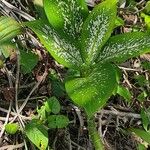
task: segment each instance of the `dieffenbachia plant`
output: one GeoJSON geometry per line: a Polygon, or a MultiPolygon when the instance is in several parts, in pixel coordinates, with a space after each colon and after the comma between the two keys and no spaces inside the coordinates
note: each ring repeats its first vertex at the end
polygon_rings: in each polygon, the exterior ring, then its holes
{"type": "Polygon", "coordinates": [[[43,0],[44,8],[48,22],[41,18],[40,20],[26,23],[26,25],[34,31],[40,39],[42,43],[54,58],[61,64],[70,69],[77,70],[81,74],[72,76],[67,80],[65,84],[66,90],[73,102],[85,110],[88,118],[89,128],[89,132],[93,141],[96,150],[104,149],[96,131],[93,119],[94,114],[101,108],[103,107],[116,88],[117,84],[116,77],[116,68],[113,63],[119,63],[124,61],[128,59],[150,51],[150,37],[147,33],[139,32],[135,32],[123,34],[115,36],[111,36],[113,30],[115,26],[115,23],[117,11],[117,0],[106,0],[98,5],[89,13],[89,12],[84,0],[43,0]]]}
{"type": "MultiPolygon", "coordinates": [[[[94,114],[105,105],[109,98],[116,89],[117,85],[116,72],[116,67],[113,63],[120,63],[128,59],[150,51],[150,35],[142,32],[135,32],[123,34],[115,36],[111,36],[113,30],[115,26],[117,7],[117,0],[106,0],[98,5],[89,14],[89,12],[84,0],[43,0],[43,2],[46,18],[42,11],[42,18],[31,22],[23,23],[35,32],[45,47],[57,61],[66,67],[79,72],[79,74],[75,74],[68,78],[65,84],[66,90],[73,102],[85,110],[88,120],[89,133],[93,142],[95,149],[100,150],[104,148],[95,127],[94,120],[94,114]]],[[[9,43],[11,39],[22,32],[22,26],[11,18],[7,17],[0,17],[0,44],[4,46],[9,43]]]]}

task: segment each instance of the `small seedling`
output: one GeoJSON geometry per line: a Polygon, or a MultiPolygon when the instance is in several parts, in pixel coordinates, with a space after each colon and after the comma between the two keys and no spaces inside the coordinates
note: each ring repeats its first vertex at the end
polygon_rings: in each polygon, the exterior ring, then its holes
{"type": "Polygon", "coordinates": [[[16,123],[9,123],[5,125],[5,131],[9,134],[14,134],[18,131],[19,127],[20,126],[16,123]]]}
{"type": "Polygon", "coordinates": [[[65,128],[69,123],[69,118],[63,115],[59,115],[60,111],[60,104],[58,100],[54,97],[52,97],[47,99],[41,108],[39,108],[37,109],[38,115],[27,124],[25,128],[25,133],[29,140],[37,147],[42,150],[45,150],[48,146],[48,129],[54,129],[65,128]]]}

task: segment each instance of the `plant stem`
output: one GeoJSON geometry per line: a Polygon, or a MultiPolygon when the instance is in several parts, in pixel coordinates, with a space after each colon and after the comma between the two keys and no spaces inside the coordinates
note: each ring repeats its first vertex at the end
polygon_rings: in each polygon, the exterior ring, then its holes
{"type": "Polygon", "coordinates": [[[104,146],[100,137],[100,135],[99,135],[97,130],[96,127],[94,119],[94,115],[93,117],[88,118],[87,123],[88,121],[88,127],[89,135],[95,148],[95,150],[104,150],[104,146]]]}

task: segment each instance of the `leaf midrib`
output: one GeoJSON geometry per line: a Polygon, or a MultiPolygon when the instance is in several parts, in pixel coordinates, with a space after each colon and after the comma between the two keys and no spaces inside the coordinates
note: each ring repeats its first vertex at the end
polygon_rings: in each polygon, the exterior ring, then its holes
{"type": "MultiPolygon", "coordinates": [[[[123,47],[122,50],[117,53],[117,55],[115,53],[113,54],[109,54],[109,56],[107,56],[103,57],[100,61],[97,62],[104,62],[106,58],[107,60],[111,59],[110,60],[115,58],[115,56],[119,55],[123,52],[124,52],[124,51],[123,47]]],[[[127,48],[130,49],[131,49],[131,50],[135,48],[135,47],[139,47],[135,45],[136,46],[132,46],[131,48],[131,46],[127,48]]],[[[99,57],[100,59],[101,54],[99,57]]],[[[143,49],[142,47],[141,49],[143,49]]],[[[109,47],[109,49],[110,49],[110,48],[109,47]]]]}

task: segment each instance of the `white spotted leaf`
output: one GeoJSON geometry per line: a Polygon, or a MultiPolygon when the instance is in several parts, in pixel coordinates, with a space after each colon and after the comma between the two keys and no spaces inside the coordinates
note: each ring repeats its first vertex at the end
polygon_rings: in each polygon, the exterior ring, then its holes
{"type": "Polygon", "coordinates": [[[104,62],[103,61],[119,62],[119,63],[124,61],[130,58],[138,56],[141,54],[148,52],[150,52],[150,35],[146,33],[140,32],[134,32],[132,33],[126,33],[121,35],[117,35],[113,37],[110,38],[104,47],[98,59],[98,61],[104,62]]]}
{"type": "Polygon", "coordinates": [[[88,14],[88,10],[87,6],[85,2],[85,0],[44,0],[44,7],[47,17],[49,21],[52,26],[53,27],[62,34],[62,33],[66,35],[75,39],[80,35],[80,32],[82,28],[83,22],[87,16],[88,14]]]}
{"type": "Polygon", "coordinates": [[[89,63],[93,63],[99,54],[102,47],[106,42],[110,36],[114,28],[116,16],[117,9],[116,6],[116,0],[107,0],[101,3],[97,6],[94,9],[85,21],[83,27],[81,38],[82,45],[81,54],[84,56],[82,56],[85,62],[89,64],[89,63]]]}
{"type": "Polygon", "coordinates": [[[58,62],[66,67],[71,68],[77,69],[78,70],[80,65],[82,64],[82,60],[80,54],[79,49],[76,43],[67,40],[56,32],[54,29],[40,20],[38,21],[28,22],[24,24],[26,25],[34,31],[40,40],[41,42],[50,53],[57,61],[58,62]]]}
{"type": "Polygon", "coordinates": [[[110,64],[106,63],[107,64],[99,64],[90,71],[90,74],[85,77],[79,77],[68,80],[65,85],[68,95],[70,96],[74,103],[83,108],[84,108],[87,114],[87,115],[91,117],[96,111],[104,106],[116,87],[117,82],[116,81],[116,72],[114,66],[110,64]]]}

